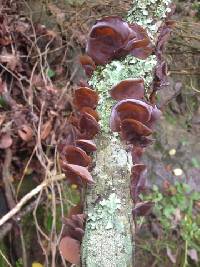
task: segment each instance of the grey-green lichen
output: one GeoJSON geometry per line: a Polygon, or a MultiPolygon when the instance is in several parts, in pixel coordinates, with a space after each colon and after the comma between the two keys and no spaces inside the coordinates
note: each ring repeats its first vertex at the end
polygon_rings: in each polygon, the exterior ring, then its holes
{"type": "Polygon", "coordinates": [[[133,5],[132,9],[128,12],[127,21],[135,23],[137,23],[142,26],[146,28],[151,37],[153,37],[157,31],[159,24],[160,23],[162,19],[166,18],[168,12],[172,12],[169,6],[171,2],[171,0],[141,0],[136,3],[133,0],[133,5]]]}
{"type": "Polygon", "coordinates": [[[131,213],[132,207],[132,203],[130,195],[130,181],[131,159],[123,147],[119,139],[114,136],[110,140],[107,135],[102,135],[98,141],[98,153],[96,154],[95,161],[96,165],[93,171],[93,177],[96,183],[95,187],[89,190],[87,194],[87,205],[86,210],[88,215],[85,234],[82,249],[82,265],[89,267],[95,266],[96,267],[128,267],[132,266],[132,217],[131,213]]]}
{"type": "Polygon", "coordinates": [[[94,267],[100,267],[104,266],[109,267],[119,267],[132,266],[127,264],[130,260],[130,256],[128,257],[126,256],[132,254],[132,245],[129,237],[125,235],[124,217],[120,215],[120,211],[122,203],[119,197],[115,193],[111,193],[107,199],[105,198],[96,205],[92,213],[88,213],[88,219],[87,223],[89,228],[86,234],[90,231],[90,233],[94,237],[88,239],[87,247],[84,247],[85,250],[89,250],[92,257],[87,257],[87,266],[94,267]],[[104,253],[106,253],[106,257],[102,257],[104,253]],[[110,242],[112,240],[115,242],[110,242]]]}

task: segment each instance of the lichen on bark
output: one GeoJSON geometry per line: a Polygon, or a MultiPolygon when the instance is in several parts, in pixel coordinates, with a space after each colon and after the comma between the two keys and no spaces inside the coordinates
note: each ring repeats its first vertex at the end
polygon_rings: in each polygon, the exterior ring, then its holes
{"type": "MultiPolygon", "coordinates": [[[[131,164],[130,155],[123,146],[117,134],[110,131],[109,124],[109,120],[111,109],[115,102],[110,98],[109,91],[112,86],[122,80],[130,78],[144,78],[146,93],[148,93],[148,89],[153,79],[153,70],[156,64],[156,57],[153,55],[144,60],[140,60],[133,57],[129,56],[120,60],[115,60],[103,67],[98,67],[89,83],[98,91],[100,98],[98,109],[101,119],[100,123],[101,127],[101,134],[96,138],[97,148],[97,152],[93,160],[96,166],[93,170],[93,177],[95,181],[95,185],[87,190],[85,206],[85,211],[88,215],[86,225],[85,234],[82,245],[82,267],[126,267],[133,266],[134,237],[134,231],[131,214],[132,204],[130,193],[130,172],[131,164]]],[[[155,43],[156,34],[159,26],[166,13],[170,11],[168,7],[170,0],[143,0],[139,1],[133,1],[133,7],[128,13],[127,20],[130,22],[136,22],[146,28],[153,42],[155,43]]]]}

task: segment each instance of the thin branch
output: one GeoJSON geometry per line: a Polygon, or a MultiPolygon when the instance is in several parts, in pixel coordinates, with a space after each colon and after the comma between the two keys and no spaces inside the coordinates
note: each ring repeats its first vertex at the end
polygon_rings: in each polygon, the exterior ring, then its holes
{"type": "Polygon", "coordinates": [[[56,175],[50,179],[44,181],[39,185],[32,190],[21,199],[12,210],[11,210],[0,219],[0,226],[1,226],[5,223],[20,211],[23,206],[33,197],[36,195],[42,190],[54,181],[60,181],[64,179],[65,177],[64,173],[59,175],[56,175]]]}

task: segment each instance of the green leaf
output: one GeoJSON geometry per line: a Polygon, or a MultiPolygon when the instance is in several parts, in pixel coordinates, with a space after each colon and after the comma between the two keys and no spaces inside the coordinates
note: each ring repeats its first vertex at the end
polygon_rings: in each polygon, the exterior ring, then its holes
{"type": "Polygon", "coordinates": [[[49,67],[47,70],[47,74],[49,78],[50,78],[54,77],[56,73],[51,69],[49,67]]]}

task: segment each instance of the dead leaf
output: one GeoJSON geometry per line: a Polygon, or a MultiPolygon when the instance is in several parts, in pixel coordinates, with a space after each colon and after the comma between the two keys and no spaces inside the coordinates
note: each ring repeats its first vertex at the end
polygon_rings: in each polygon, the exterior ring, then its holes
{"type": "Polygon", "coordinates": [[[13,54],[9,53],[5,50],[3,50],[0,56],[0,62],[3,63],[7,63],[7,67],[11,70],[14,71],[19,62],[19,60],[17,56],[13,54]]]}
{"type": "Polygon", "coordinates": [[[60,243],[59,245],[59,249],[62,256],[69,262],[73,264],[75,264],[79,265],[80,263],[80,242],[70,237],[66,236],[67,237],[62,238],[60,243]]]}
{"type": "Polygon", "coordinates": [[[167,245],[167,255],[173,264],[177,263],[176,262],[176,255],[173,255],[171,250],[167,245]]]}
{"type": "Polygon", "coordinates": [[[4,134],[1,134],[0,141],[0,149],[6,149],[10,147],[12,145],[13,141],[10,135],[6,133],[2,133],[4,134]]]}
{"type": "Polygon", "coordinates": [[[197,251],[194,249],[190,249],[189,251],[188,249],[188,254],[189,256],[193,261],[198,262],[199,261],[197,251]]]}
{"type": "Polygon", "coordinates": [[[50,120],[46,122],[45,122],[43,126],[42,125],[41,134],[41,139],[44,140],[48,137],[52,129],[52,121],[50,120]]]}
{"type": "Polygon", "coordinates": [[[4,123],[6,116],[5,114],[1,114],[0,117],[0,126],[4,123]]]}
{"type": "Polygon", "coordinates": [[[145,202],[140,202],[136,204],[132,211],[133,217],[140,216],[144,216],[148,215],[151,211],[154,205],[154,202],[148,201],[143,201],[145,202]]]}
{"type": "Polygon", "coordinates": [[[27,125],[22,125],[20,129],[18,131],[19,136],[20,136],[23,141],[27,142],[31,140],[33,136],[33,130],[27,125]]]}

